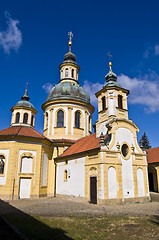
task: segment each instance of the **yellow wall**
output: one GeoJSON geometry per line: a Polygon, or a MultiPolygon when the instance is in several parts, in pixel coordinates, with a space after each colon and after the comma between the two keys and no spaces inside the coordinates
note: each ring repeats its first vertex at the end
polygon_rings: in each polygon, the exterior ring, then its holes
{"type": "Polygon", "coordinates": [[[27,178],[31,178],[31,190],[30,197],[33,198],[43,196],[52,195],[53,197],[54,191],[54,162],[52,158],[52,148],[36,143],[37,144],[29,143],[15,142],[11,142],[7,141],[9,142],[0,142],[0,149],[9,149],[9,153],[8,164],[7,174],[6,185],[0,185],[1,198],[4,199],[18,199],[19,197],[19,188],[20,178],[23,177],[27,178]],[[21,158],[24,156],[28,156],[33,158],[33,169],[32,173],[26,174],[28,173],[21,173],[20,168],[21,170],[21,158]],[[41,184],[42,178],[43,154],[44,152],[48,154],[48,182],[46,187],[42,187],[41,184]],[[35,153],[36,151],[36,159],[34,156],[31,152],[33,151],[35,153]],[[20,155],[20,150],[24,150],[24,153],[20,155]],[[35,174],[34,171],[34,166],[35,168],[35,174]]]}
{"type": "Polygon", "coordinates": [[[91,132],[91,127],[92,109],[89,109],[89,106],[86,104],[77,104],[75,101],[74,103],[66,104],[65,103],[58,105],[60,104],[54,103],[50,106],[45,109],[45,112],[44,117],[45,115],[44,124],[44,135],[49,138],[52,139],[67,139],[76,140],[82,137],[89,135],[91,132]],[[64,126],[62,127],[57,127],[57,114],[60,109],[64,112],[64,126]],[[75,114],[76,110],[80,112],[80,128],[75,128],[75,114]],[[48,125],[47,122],[47,113],[48,115],[48,125]],[[90,124],[89,121],[89,116],[90,118],[90,124]]]}

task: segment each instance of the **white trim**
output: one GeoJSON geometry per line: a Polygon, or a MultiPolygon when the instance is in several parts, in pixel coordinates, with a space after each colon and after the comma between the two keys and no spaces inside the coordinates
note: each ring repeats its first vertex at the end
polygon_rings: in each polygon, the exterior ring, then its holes
{"type": "Polygon", "coordinates": [[[67,136],[68,132],[68,108],[65,108],[66,119],[65,117],[66,121],[65,126],[66,126],[65,133],[67,136]]]}
{"type": "Polygon", "coordinates": [[[31,125],[31,117],[32,115],[30,111],[28,114],[29,115],[28,118],[28,124],[31,125]]]}
{"type": "Polygon", "coordinates": [[[49,136],[50,130],[50,110],[47,111],[48,115],[48,127],[47,136],[49,136]]]}
{"type": "Polygon", "coordinates": [[[52,126],[51,133],[53,136],[54,132],[54,128],[55,118],[54,109],[52,109],[52,126]]]}
{"type": "Polygon", "coordinates": [[[77,108],[79,111],[79,107],[81,107],[88,110],[90,113],[90,109],[86,107],[79,104],[79,105],[74,104],[70,103],[72,104],[68,103],[70,104],[64,103],[60,104],[53,104],[48,106],[45,110],[46,111],[50,110],[51,108],[55,109],[56,108],[60,108],[58,107],[63,108],[67,107],[67,108],[71,106],[73,108],[77,108]],[[66,105],[64,107],[61,105],[66,105]]]}
{"type": "Polygon", "coordinates": [[[8,165],[9,153],[9,149],[0,149],[0,153],[5,155],[6,159],[5,157],[5,169],[4,167],[5,171],[3,176],[0,176],[0,185],[6,185],[7,173],[8,165]]]}
{"type": "Polygon", "coordinates": [[[33,181],[33,185],[34,187],[35,175],[36,161],[36,151],[24,150],[19,150],[18,164],[17,173],[16,187],[18,183],[18,176],[20,165],[20,159],[22,154],[28,152],[26,153],[31,153],[34,157],[34,161],[35,159],[34,164],[34,172],[33,181]]]}
{"type": "Polygon", "coordinates": [[[53,114],[52,127],[52,135],[54,135],[55,121],[55,109],[53,110],[53,114]]]}
{"type": "Polygon", "coordinates": [[[72,108],[71,113],[71,135],[73,135],[73,131],[74,123],[74,113],[72,108]]]}

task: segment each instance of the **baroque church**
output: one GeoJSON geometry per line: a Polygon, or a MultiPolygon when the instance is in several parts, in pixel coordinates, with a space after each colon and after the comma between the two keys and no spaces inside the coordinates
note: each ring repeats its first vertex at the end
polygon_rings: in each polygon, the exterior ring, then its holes
{"type": "Polygon", "coordinates": [[[109,71],[105,77],[106,82],[100,91],[96,93],[98,104],[98,119],[95,124],[95,133],[92,133],[92,125],[91,121],[94,108],[91,103],[89,95],[79,83],[78,77],[80,68],[76,62],[76,56],[71,52],[72,40],[72,33],[70,33],[69,44],[69,52],[64,55],[64,61],[59,65],[60,73],[60,82],[51,89],[46,100],[42,105],[42,109],[44,112],[44,126],[43,135],[35,130],[35,117],[37,112],[33,105],[29,100],[27,89],[21,99],[11,109],[12,115],[11,122],[11,126],[0,131],[0,198],[3,199],[35,198],[60,195],[66,195],[80,197],[87,201],[94,203],[102,204],[111,201],[128,201],[149,199],[149,192],[146,154],[139,146],[137,140],[137,133],[139,130],[133,121],[129,119],[128,114],[127,99],[130,91],[122,87],[117,81],[117,76],[112,70],[112,63],[109,61],[109,71]]]}

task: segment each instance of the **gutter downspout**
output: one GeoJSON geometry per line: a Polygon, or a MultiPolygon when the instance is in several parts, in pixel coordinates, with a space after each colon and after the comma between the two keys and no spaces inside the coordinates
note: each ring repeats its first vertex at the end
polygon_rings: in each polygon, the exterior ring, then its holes
{"type": "Polygon", "coordinates": [[[13,183],[12,196],[12,201],[14,198],[14,194],[15,182],[15,178],[13,179],[13,183]]]}

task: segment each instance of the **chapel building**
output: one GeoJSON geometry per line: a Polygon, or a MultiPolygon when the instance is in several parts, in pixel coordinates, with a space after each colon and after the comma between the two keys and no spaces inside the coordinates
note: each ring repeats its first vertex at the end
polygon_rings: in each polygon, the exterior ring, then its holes
{"type": "Polygon", "coordinates": [[[128,116],[127,98],[130,91],[120,86],[117,80],[117,76],[112,70],[112,63],[109,61],[109,71],[105,78],[106,82],[100,91],[96,93],[98,104],[98,119],[95,124],[96,131],[92,135],[92,125],[91,121],[94,108],[91,104],[89,95],[79,83],[79,74],[80,68],[76,62],[76,56],[71,52],[72,41],[70,32],[69,47],[69,52],[64,55],[64,62],[59,66],[60,72],[60,82],[51,89],[46,100],[42,105],[42,109],[44,112],[44,135],[41,134],[34,129],[35,125],[35,115],[38,113],[28,99],[27,87],[24,95],[21,99],[15,106],[11,108],[12,116],[10,127],[0,131],[0,198],[4,199],[35,198],[47,196],[65,195],[79,197],[83,198],[83,200],[101,204],[111,201],[128,201],[149,199],[149,193],[146,154],[139,146],[137,140],[137,136],[138,128],[128,116]]]}

